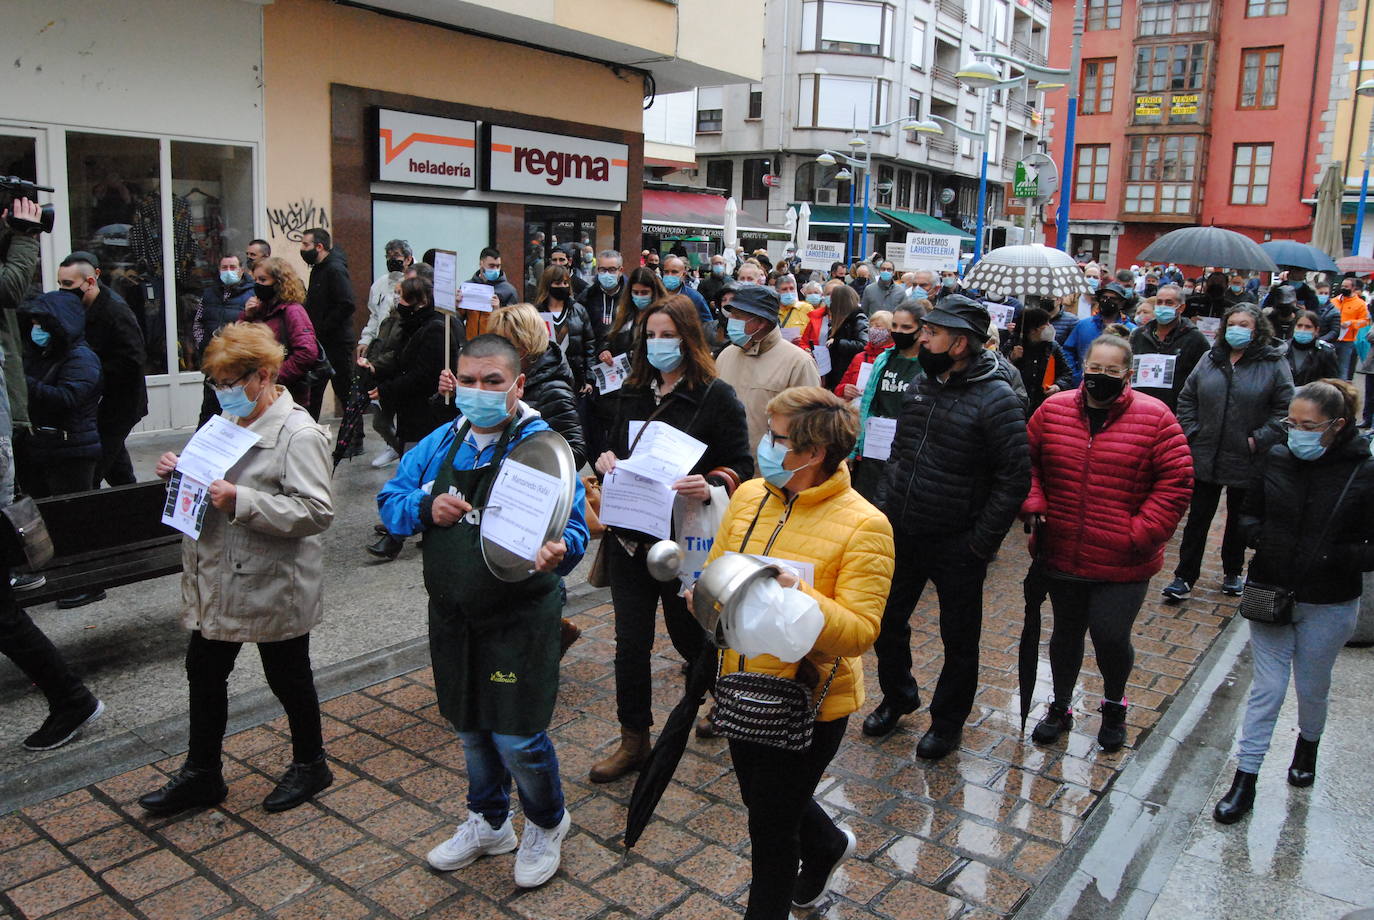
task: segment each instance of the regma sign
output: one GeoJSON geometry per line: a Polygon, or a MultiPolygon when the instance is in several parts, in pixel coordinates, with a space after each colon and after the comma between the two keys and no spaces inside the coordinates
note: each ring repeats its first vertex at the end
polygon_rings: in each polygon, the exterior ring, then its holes
{"type": "Polygon", "coordinates": [[[514,172],[524,172],[537,176],[542,174],[549,185],[558,186],[567,178],[605,182],[609,177],[610,161],[606,158],[519,146],[513,148],[514,172]]]}

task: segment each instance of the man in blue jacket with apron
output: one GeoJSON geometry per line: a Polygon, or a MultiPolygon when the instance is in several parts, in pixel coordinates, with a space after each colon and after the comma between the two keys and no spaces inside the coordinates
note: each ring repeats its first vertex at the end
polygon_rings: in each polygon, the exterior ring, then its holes
{"type": "Polygon", "coordinates": [[[403,457],[395,475],[377,495],[382,521],[393,535],[423,534],[423,570],[429,601],[430,646],[439,708],[462,738],[467,768],[469,818],[452,837],[429,852],[427,861],[439,871],[463,868],[482,856],[507,853],[519,847],[514,872],[516,884],[529,889],[543,884],[557,872],[570,819],[566,811],[556,754],[547,733],[557,695],[561,604],[559,577],[572,571],[585,552],[589,534],[583,516],[584,492],[578,481],[571,516],[559,540],[546,542],[537,553],[530,577],[514,584],[497,579],[487,568],[480,548],[479,517],[502,461],[519,440],[550,427],[521,400],[525,383],[516,349],[505,339],[488,333],[469,341],[459,357],[455,400],[460,416],[427,436],[403,457]],[[510,782],[514,779],[527,822],[521,844],[510,819],[510,782]]]}

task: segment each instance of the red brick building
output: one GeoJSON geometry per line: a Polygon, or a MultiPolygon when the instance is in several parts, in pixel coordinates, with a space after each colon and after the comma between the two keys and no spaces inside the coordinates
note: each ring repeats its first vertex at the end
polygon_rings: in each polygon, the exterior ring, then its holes
{"type": "MultiPolygon", "coordinates": [[[[1073,195],[1070,205],[1070,252],[1085,252],[1115,267],[1133,264],[1141,250],[1166,231],[1189,225],[1224,225],[1261,241],[1271,238],[1310,239],[1311,204],[1319,178],[1320,120],[1327,104],[1339,0],[1086,0],[1073,195]]],[[[1049,65],[1069,67],[1075,0],[1054,0],[1049,65]]],[[[1056,109],[1052,155],[1062,163],[1067,90],[1050,92],[1046,104],[1056,109]]],[[[1057,197],[1046,210],[1051,240],[1057,197]]]]}

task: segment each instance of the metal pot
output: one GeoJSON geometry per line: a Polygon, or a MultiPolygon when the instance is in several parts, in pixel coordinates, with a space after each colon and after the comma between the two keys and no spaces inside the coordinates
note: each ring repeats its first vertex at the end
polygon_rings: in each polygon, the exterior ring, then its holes
{"type": "Polygon", "coordinates": [[[729,622],[735,615],[734,604],[744,596],[749,586],[760,579],[777,578],[781,569],[754,556],[728,551],[706,567],[694,586],[693,601],[693,614],[704,629],[714,637],[718,646],[723,646],[723,636],[720,630],[722,620],[729,622]]]}
{"type": "Polygon", "coordinates": [[[664,539],[653,544],[648,550],[646,556],[646,566],[651,576],[658,581],[666,583],[675,579],[682,566],[683,558],[683,552],[681,546],[672,540],[664,539]]]}

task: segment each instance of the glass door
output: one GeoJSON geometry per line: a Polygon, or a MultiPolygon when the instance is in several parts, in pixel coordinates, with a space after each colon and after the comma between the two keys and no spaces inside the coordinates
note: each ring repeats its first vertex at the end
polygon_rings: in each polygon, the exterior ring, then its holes
{"type": "MultiPolygon", "coordinates": [[[[51,185],[46,167],[44,144],[45,137],[44,133],[33,129],[0,127],[0,176],[10,176],[44,185],[51,185]]],[[[51,278],[45,283],[45,271],[52,272],[47,268],[52,247],[51,234],[41,234],[40,241],[43,255],[33,280],[34,290],[40,290],[50,286],[51,278]]],[[[40,203],[50,202],[54,196],[47,193],[40,193],[40,203]]]]}

